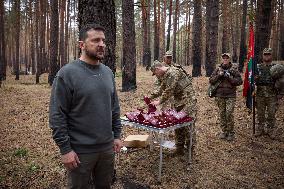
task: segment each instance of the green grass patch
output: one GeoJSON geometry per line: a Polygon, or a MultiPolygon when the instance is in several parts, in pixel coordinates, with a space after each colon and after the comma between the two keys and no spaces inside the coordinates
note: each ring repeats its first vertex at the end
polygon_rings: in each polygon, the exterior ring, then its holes
{"type": "Polygon", "coordinates": [[[28,150],[24,148],[18,148],[14,153],[15,156],[20,157],[26,157],[28,153],[28,150]]]}
{"type": "Polygon", "coordinates": [[[28,169],[33,172],[35,172],[40,169],[40,166],[33,162],[33,163],[30,164],[28,169]]]}

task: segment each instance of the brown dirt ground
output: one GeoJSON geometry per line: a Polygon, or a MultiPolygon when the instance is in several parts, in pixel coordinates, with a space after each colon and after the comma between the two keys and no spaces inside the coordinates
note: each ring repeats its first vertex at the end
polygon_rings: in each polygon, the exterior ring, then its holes
{"type": "MultiPolygon", "coordinates": [[[[238,92],[235,115],[236,140],[232,142],[227,142],[217,139],[216,134],[219,130],[217,115],[217,109],[213,99],[206,96],[206,92],[208,84],[208,78],[204,77],[194,78],[194,87],[198,98],[197,135],[197,143],[192,164],[188,166],[185,158],[170,158],[168,149],[165,153],[161,184],[157,183],[155,179],[158,173],[158,149],[151,151],[147,149],[130,150],[126,153],[120,155],[120,163],[116,166],[117,172],[117,180],[114,185],[114,189],[125,188],[164,188],[175,189],[198,188],[284,188],[284,145],[283,141],[284,117],[283,99],[277,113],[277,124],[279,128],[280,137],[276,140],[272,140],[267,137],[256,138],[252,137],[251,115],[249,115],[244,105],[244,100],[241,96],[241,86],[238,92]]],[[[58,149],[51,138],[51,131],[48,126],[48,108],[50,92],[50,88],[47,82],[47,76],[43,75],[39,85],[34,84],[35,76],[21,76],[18,82],[10,74],[0,90],[0,118],[1,122],[0,133],[1,142],[0,153],[0,188],[63,188],[65,184],[65,169],[61,164],[58,149]]],[[[138,67],[137,76],[137,83],[138,89],[134,92],[119,93],[122,115],[126,112],[134,110],[134,107],[143,107],[142,96],[149,94],[153,88],[154,77],[149,73],[138,67]]],[[[129,128],[124,128],[124,136],[131,134],[137,134],[137,130],[129,128]]],[[[117,88],[121,90],[121,76],[117,76],[117,88]]],[[[146,133],[144,130],[139,133],[146,133]]]]}

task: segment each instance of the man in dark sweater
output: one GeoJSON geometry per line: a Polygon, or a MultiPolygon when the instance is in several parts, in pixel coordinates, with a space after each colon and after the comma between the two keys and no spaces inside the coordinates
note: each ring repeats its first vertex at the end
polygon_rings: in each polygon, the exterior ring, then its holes
{"type": "Polygon", "coordinates": [[[80,30],[79,37],[79,43],[82,54],[79,59],[72,62],[61,68],[57,74],[53,83],[50,101],[50,115],[49,124],[53,134],[53,138],[60,150],[62,157],[62,162],[68,170],[68,188],[89,188],[94,185],[96,189],[105,189],[110,188],[111,181],[114,165],[114,151],[119,152],[122,145],[120,138],[121,129],[120,114],[120,109],[113,75],[111,70],[99,61],[104,58],[105,50],[105,41],[104,28],[96,25],[87,25],[80,30]]]}

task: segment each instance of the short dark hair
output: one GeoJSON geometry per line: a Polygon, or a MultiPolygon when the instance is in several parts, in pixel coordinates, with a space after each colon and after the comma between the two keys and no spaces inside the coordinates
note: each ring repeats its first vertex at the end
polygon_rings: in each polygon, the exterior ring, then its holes
{"type": "Polygon", "coordinates": [[[104,27],[101,26],[97,24],[87,24],[82,27],[81,28],[79,32],[79,39],[80,41],[84,41],[88,36],[87,37],[87,32],[91,30],[97,30],[105,32],[103,31],[105,31],[104,27]]]}

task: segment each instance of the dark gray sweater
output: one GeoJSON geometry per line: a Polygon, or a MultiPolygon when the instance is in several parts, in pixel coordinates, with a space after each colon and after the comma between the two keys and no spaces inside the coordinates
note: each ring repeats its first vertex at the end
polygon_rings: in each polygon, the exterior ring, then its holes
{"type": "Polygon", "coordinates": [[[60,69],[53,83],[50,101],[49,118],[49,125],[53,132],[53,138],[60,149],[61,154],[65,154],[73,150],[77,153],[90,153],[106,151],[113,147],[113,140],[120,137],[121,130],[120,113],[120,109],[113,75],[111,70],[106,66],[102,64],[94,66],[95,65],[90,65],[80,60],[75,60],[60,69]]]}

